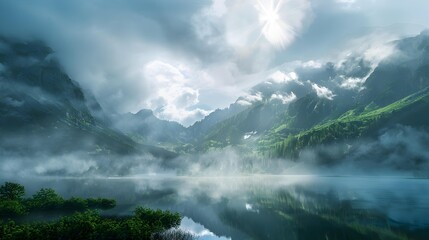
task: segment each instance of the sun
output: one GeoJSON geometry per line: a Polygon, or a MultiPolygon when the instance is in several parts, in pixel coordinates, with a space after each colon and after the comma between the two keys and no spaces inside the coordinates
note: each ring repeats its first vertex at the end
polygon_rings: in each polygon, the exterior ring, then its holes
{"type": "Polygon", "coordinates": [[[258,0],[258,3],[256,7],[259,13],[259,21],[262,27],[260,36],[264,36],[267,41],[274,46],[284,48],[288,40],[288,33],[289,29],[279,14],[280,9],[282,4],[282,0],[274,1],[276,0],[265,1],[264,3],[260,0],[258,0]]]}

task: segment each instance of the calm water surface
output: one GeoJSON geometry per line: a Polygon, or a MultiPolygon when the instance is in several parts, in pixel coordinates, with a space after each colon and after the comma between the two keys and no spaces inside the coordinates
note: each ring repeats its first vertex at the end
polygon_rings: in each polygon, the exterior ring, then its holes
{"type": "MultiPolygon", "coordinates": [[[[65,197],[75,196],[88,197],[102,197],[118,199],[118,207],[104,214],[130,214],[137,205],[180,212],[184,217],[181,227],[198,235],[202,239],[259,239],[277,239],[273,234],[286,234],[292,239],[296,238],[292,228],[288,230],[285,224],[280,225],[277,216],[284,216],[287,220],[290,209],[298,208],[307,212],[321,212],[317,209],[335,208],[360,209],[370,211],[387,217],[389,226],[406,226],[410,228],[421,228],[429,226],[429,179],[394,177],[327,177],[304,175],[306,176],[267,176],[219,177],[179,177],[155,176],[92,178],[59,178],[49,177],[13,180],[25,184],[28,196],[32,194],[42,187],[52,187],[65,197]],[[288,204],[294,207],[285,208],[288,204]],[[281,215],[272,215],[277,212],[281,215]]],[[[375,225],[380,224],[375,219],[375,225]]]]}

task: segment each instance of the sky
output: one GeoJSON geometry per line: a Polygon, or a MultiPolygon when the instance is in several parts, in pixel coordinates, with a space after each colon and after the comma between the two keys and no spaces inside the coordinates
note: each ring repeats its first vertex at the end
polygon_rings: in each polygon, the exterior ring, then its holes
{"type": "MultiPolygon", "coordinates": [[[[390,41],[395,37],[417,34],[429,26],[429,1],[425,0],[210,0],[80,0],[68,1],[46,0],[0,0],[0,35],[25,39],[41,39],[50,46],[68,74],[84,88],[93,93],[106,111],[119,113],[136,112],[144,108],[152,109],[159,118],[175,121],[187,126],[201,119],[215,109],[227,107],[254,85],[263,81],[289,62],[299,61],[305,64],[314,64],[336,58],[349,50],[365,43],[390,41]]],[[[316,85],[313,90],[323,93],[324,89],[316,85]]]]}

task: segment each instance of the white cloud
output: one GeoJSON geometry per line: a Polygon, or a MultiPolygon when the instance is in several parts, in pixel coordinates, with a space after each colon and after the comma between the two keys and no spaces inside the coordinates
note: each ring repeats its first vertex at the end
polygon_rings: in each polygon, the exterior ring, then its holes
{"type": "Polygon", "coordinates": [[[251,103],[262,101],[263,97],[261,92],[255,92],[257,93],[247,95],[243,97],[240,97],[239,100],[236,101],[236,103],[244,106],[249,106],[253,104],[251,103]]]}
{"type": "Polygon", "coordinates": [[[212,4],[204,8],[199,12],[194,15],[191,20],[191,23],[198,38],[205,41],[208,45],[220,44],[220,46],[223,42],[222,35],[219,31],[219,26],[222,26],[222,18],[227,12],[227,8],[225,4],[225,0],[212,0],[212,4]]]}
{"type": "Polygon", "coordinates": [[[352,50],[341,53],[340,57],[343,61],[339,61],[337,65],[341,65],[344,60],[354,55],[362,56],[364,60],[370,62],[372,68],[376,68],[380,62],[395,53],[396,49],[393,41],[397,40],[399,38],[398,34],[391,33],[380,30],[360,38],[352,40],[347,48],[352,50]]]}
{"type": "Polygon", "coordinates": [[[225,4],[225,1],[227,0],[212,0],[212,4],[209,8],[207,13],[217,17],[221,17],[227,12],[227,8],[225,4]]]}
{"type": "Polygon", "coordinates": [[[243,106],[248,106],[252,105],[252,103],[242,99],[238,100],[237,99],[236,103],[243,106]]]}
{"type": "Polygon", "coordinates": [[[297,97],[294,93],[294,92],[289,93],[291,94],[285,94],[285,95],[278,93],[272,94],[270,98],[270,100],[278,100],[282,101],[283,104],[287,104],[297,99],[297,97]]]}
{"type": "Polygon", "coordinates": [[[269,79],[276,83],[286,83],[291,82],[293,81],[302,85],[302,84],[298,79],[298,75],[294,72],[285,73],[281,71],[277,71],[275,72],[269,76],[269,79]]]}
{"type": "Polygon", "coordinates": [[[149,96],[145,103],[146,107],[152,109],[158,118],[176,121],[186,126],[191,124],[207,115],[209,111],[195,107],[199,102],[199,90],[191,86],[192,80],[191,78],[199,75],[193,72],[185,66],[182,65],[176,66],[160,61],[152,61],[145,66],[144,71],[145,79],[150,82],[151,91],[149,96]]]}
{"type": "Polygon", "coordinates": [[[245,99],[251,102],[263,101],[262,100],[262,93],[260,92],[255,92],[257,93],[245,96],[245,99]]]}
{"type": "Polygon", "coordinates": [[[345,89],[350,89],[348,90],[355,89],[362,90],[362,85],[365,83],[366,79],[367,78],[346,78],[342,83],[341,81],[340,87],[344,88],[345,89]]]}
{"type": "Polygon", "coordinates": [[[302,62],[302,67],[307,68],[312,68],[317,69],[322,68],[323,64],[321,63],[323,62],[311,60],[303,63],[302,62]]]}
{"type": "Polygon", "coordinates": [[[364,58],[374,64],[374,66],[378,65],[379,62],[393,54],[395,50],[395,48],[392,44],[386,43],[387,42],[382,43],[375,41],[374,41],[364,53],[364,58]]]}
{"type": "Polygon", "coordinates": [[[374,66],[373,69],[370,71],[369,71],[367,75],[361,78],[355,78],[351,77],[347,78],[344,78],[344,76],[339,76],[344,80],[340,83],[340,87],[346,89],[352,90],[352,89],[360,91],[364,89],[365,87],[363,86],[366,81],[371,75],[374,71],[374,66]]]}
{"type": "Polygon", "coordinates": [[[250,131],[252,132],[247,132],[243,135],[243,139],[246,140],[257,134],[257,131],[250,131]]]}
{"type": "Polygon", "coordinates": [[[325,98],[329,100],[333,100],[333,99],[336,95],[329,89],[328,88],[323,86],[319,86],[318,84],[314,83],[311,84],[313,89],[316,93],[318,97],[323,98],[325,98]]]}

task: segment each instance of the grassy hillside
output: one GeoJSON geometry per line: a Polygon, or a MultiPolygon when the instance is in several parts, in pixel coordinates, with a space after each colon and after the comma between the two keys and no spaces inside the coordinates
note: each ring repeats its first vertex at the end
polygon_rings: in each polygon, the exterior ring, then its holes
{"type": "Polygon", "coordinates": [[[252,106],[236,115],[217,124],[210,130],[201,142],[199,148],[205,150],[212,148],[222,148],[230,145],[235,146],[243,144],[249,144],[251,141],[250,137],[254,135],[258,135],[265,132],[278,122],[285,117],[285,112],[287,108],[287,105],[271,102],[259,102],[252,105],[252,106]]]}
{"type": "Polygon", "coordinates": [[[428,124],[429,114],[429,88],[426,89],[384,107],[379,108],[372,103],[363,108],[358,108],[350,110],[338,118],[316,126],[296,134],[289,134],[287,138],[268,146],[266,145],[271,143],[269,138],[259,143],[262,150],[270,149],[270,154],[278,157],[295,156],[304,148],[322,144],[326,144],[354,139],[361,137],[370,137],[374,134],[378,133],[380,129],[396,124],[403,124],[419,126],[428,124]]]}

